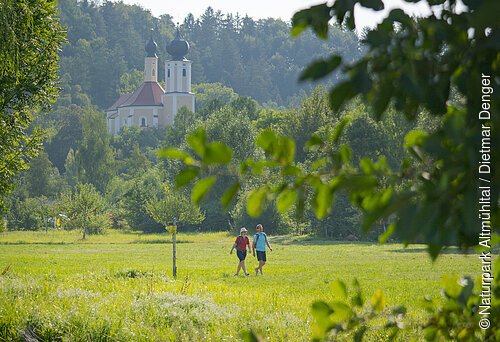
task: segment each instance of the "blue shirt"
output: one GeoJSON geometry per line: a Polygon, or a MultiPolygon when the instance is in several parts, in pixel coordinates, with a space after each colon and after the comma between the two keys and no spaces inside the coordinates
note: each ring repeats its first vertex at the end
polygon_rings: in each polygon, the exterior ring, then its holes
{"type": "Polygon", "coordinates": [[[254,243],[256,243],[256,250],[258,251],[265,252],[266,250],[266,245],[267,237],[265,233],[263,232],[259,232],[261,233],[256,233],[253,238],[254,243]],[[258,236],[258,240],[257,238],[258,236]]]}

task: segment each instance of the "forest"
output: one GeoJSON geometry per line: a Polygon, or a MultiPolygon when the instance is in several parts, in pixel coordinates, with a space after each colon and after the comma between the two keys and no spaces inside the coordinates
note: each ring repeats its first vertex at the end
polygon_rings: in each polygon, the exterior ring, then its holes
{"type": "MultiPolygon", "coordinates": [[[[399,143],[409,130],[418,126],[431,128],[430,119],[417,123],[400,122],[394,112],[383,121],[375,122],[366,106],[359,100],[343,111],[334,112],[329,108],[327,87],[337,81],[337,74],[320,83],[298,82],[299,73],[309,61],[334,52],[342,54],[347,60],[357,60],[362,48],[355,33],[338,27],[332,27],[330,41],[317,40],[311,32],[290,40],[290,24],[274,19],[259,20],[227,14],[208,8],[199,19],[189,15],[179,27],[191,47],[188,57],[193,61],[193,88],[196,95],[196,114],[181,108],[172,127],[164,129],[130,127],[123,130],[115,137],[107,133],[104,111],[119,95],[136,89],[143,81],[144,46],[152,33],[159,46],[160,67],[167,56],[164,45],[172,39],[176,25],[167,14],[155,19],[147,9],[118,2],[95,3],[90,1],[60,0],[59,5],[60,24],[67,29],[67,40],[60,53],[60,96],[50,111],[36,117],[33,126],[44,129],[43,150],[15,180],[15,189],[4,201],[6,224],[8,230],[44,230],[54,226],[54,217],[62,213],[64,229],[81,229],[84,221],[89,233],[103,233],[109,228],[155,232],[164,231],[164,227],[153,219],[151,205],[169,200],[175,191],[175,176],[182,169],[178,162],[157,158],[158,148],[178,147],[187,149],[186,136],[201,128],[205,129],[209,139],[225,142],[234,152],[234,165],[249,158],[263,158],[263,151],[254,143],[258,133],[268,128],[296,139],[296,160],[308,168],[320,154],[305,149],[311,134],[326,134],[325,130],[346,118],[351,119],[342,142],[353,146],[352,156],[358,159],[362,152],[373,157],[389,155],[388,163],[397,167],[406,153],[399,143]]],[[[268,206],[259,221],[266,225],[271,233],[314,233],[329,239],[373,239],[387,228],[386,222],[380,222],[369,236],[359,233],[360,212],[349,203],[347,194],[340,194],[332,213],[320,224],[309,207],[301,217],[292,210],[281,214],[274,205],[268,206]]],[[[215,199],[203,202],[196,219],[179,222],[188,230],[215,231],[255,225],[258,221],[245,213],[246,197],[242,194],[228,211],[217,202],[224,190],[225,179],[215,186],[208,197],[215,199]]],[[[249,191],[261,182],[257,177],[243,186],[249,191]]],[[[179,194],[189,202],[189,188],[179,194]]]]}
{"type": "MultiPolygon", "coordinates": [[[[439,120],[423,111],[416,121],[408,121],[393,108],[380,120],[376,121],[372,108],[358,99],[345,108],[334,111],[329,107],[328,87],[339,82],[338,72],[320,82],[298,82],[299,74],[310,61],[337,52],[347,61],[355,61],[364,49],[355,33],[340,26],[331,26],[328,40],[317,39],[311,31],[290,40],[291,24],[275,19],[257,20],[207,9],[199,19],[189,14],[179,28],[192,47],[188,56],[193,62],[193,88],[196,95],[196,114],[181,108],[172,127],[162,129],[130,127],[114,137],[107,133],[104,111],[121,94],[132,91],[143,82],[144,46],[152,33],[159,46],[160,67],[166,58],[165,45],[172,38],[176,25],[167,14],[155,19],[147,9],[118,2],[95,3],[90,1],[62,0],[58,2],[60,22],[67,31],[67,40],[60,52],[60,96],[50,111],[36,116],[33,126],[44,130],[43,150],[15,180],[15,189],[3,201],[7,230],[43,230],[53,226],[56,215],[62,214],[69,219],[62,222],[65,229],[81,229],[84,221],[90,233],[101,233],[110,228],[156,232],[164,231],[164,227],[153,219],[154,204],[165,203],[173,196],[182,196],[188,203],[190,187],[176,190],[176,174],[183,169],[178,161],[158,158],[157,149],[173,147],[190,150],[185,138],[202,127],[210,141],[222,141],[233,150],[233,168],[249,158],[264,159],[264,152],[255,142],[258,135],[267,129],[295,140],[295,161],[306,169],[313,169],[317,160],[336,150],[350,155],[354,166],[359,163],[362,155],[374,158],[384,156],[389,167],[396,168],[409,156],[401,142],[410,130],[420,128],[429,131],[437,127],[439,120]],[[332,143],[321,150],[307,148],[311,135],[328,136],[330,128],[349,119],[339,145],[332,143]]],[[[368,235],[359,230],[362,219],[360,211],[352,205],[346,192],[340,192],[333,207],[320,224],[311,206],[306,206],[300,216],[293,208],[284,212],[273,204],[267,205],[258,221],[266,225],[271,233],[313,233],[329,239],[374,239],[387,229],[388,222],[380,219],[368,235]]],[[[186,230],[216,231],[255,225],[258,220],[246,214],[248,192],[264,184],[260,177],[248,178],[242,186],[244,190],[226,211],[218,201],[233,176],[228,175],[218,181],[198,212],[186,204],[184,209],[194,217],[178,223],[186,230]]],[[[276,172],[265,179],[278,181],[279,176],[276,172]]],[[[303,195],[312,198],[312,192],[303,195]]]]}
{"type": "Polygon", "coordinates": [[[0,154],[0,314],[0,340],[237,340],[355,340],[499,341],[500,335],[498,232],[500,208],[500,161],[498,112],[500,4],[497,0],[462,0],[464,7],[455,0],[428,0],[432,15],[416,19],[396,7],[376,28],[355,36],[354,6],[359,5],[379,12],[385,8],[383,0],[339,0],[318,4],[295,13],[290,23],[272,19],[258,20],[208,9],[198,18],[190,16],[177,25],[167,13],[158,19],[141,7],[106,1],[1,0],[0,5],[0,154]],[[160,66],[166,58],[165,45],[177,28],[192,45],[196,113],[180,107],[171,126],[162,129],[129,127],[112,136],[107,132],[105,110],[119,96],[141,85],[145,42],[152,37],[159,42],[160,66]],[[229,248],[240,226],[252,227],[261,222],[271,241],[268,266],[261,272],[265,256],[247,260],[256,273],[230,276],[237,262],[229,248]]]}

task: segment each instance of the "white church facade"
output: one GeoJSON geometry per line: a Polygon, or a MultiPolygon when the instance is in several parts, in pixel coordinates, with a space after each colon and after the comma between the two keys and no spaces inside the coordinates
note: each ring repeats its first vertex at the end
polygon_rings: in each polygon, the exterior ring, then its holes
{"type": "Polygon", "coordinates": [[[175,116],[180,108],[184,106],[195,112],[195,96],[191,91],[191,62],[184,57],[189,51],[189,43],[181,38],[178,29],[175,37],[167,47],[167,52],[173,57],[165,62],[165,90],[158,82],[158,68],[157,45],[151,36],[145,48],[146,52],[144,74],[144,83],[132,93],[122,95],[114,104],[106,110],[108,130],[111,134],[118,134],[123,127],[137,126],[142,127],[165,127],[173,124],[175,116]]]}

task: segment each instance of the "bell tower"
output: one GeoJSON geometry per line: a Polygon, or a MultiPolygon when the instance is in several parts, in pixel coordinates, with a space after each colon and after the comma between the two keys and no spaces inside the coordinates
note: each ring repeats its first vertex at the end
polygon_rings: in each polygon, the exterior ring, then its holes
{"type": "Polygon", "coordinates": [[[151,35],[150,39],[146,45],[145,48],[146,55],[145,59],[144,78],[144,82],[157,82],[158,64],[158,58],[156,54],[157,50],[157,45],[153,38],[153,30],[151,30],[151,35]]]}
{"type": "Polygon", "coordinates": [[[194,112],[195,110],[195,97],[191,90],[191,61],[186,59],[185,56],[189,50],[189,45],[187,41],[181,38],[179,30],[177,28],[175,37],[167,46],[166,50],[170,55],[172,59],[165,61],[165,80],[166,84],[165,91],[163,95],[163,104],[168,115],[171,119],[172,124],[178,109],[184,106],[194,112]]]}

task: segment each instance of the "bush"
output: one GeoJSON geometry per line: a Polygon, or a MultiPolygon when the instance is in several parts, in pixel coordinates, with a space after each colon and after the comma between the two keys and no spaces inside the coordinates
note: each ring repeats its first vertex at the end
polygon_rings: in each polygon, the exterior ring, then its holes
{"type": "Polygon", "coordinates": [[[9,227],[10,230],[31,230],[33,231],[46,229],[48,224],[48,220],[51,216],[50,207],[48,201],[48,199],[44,196],[34,198],[30,197],[25,199],[14,202],[8,215],[9,227]]]}

